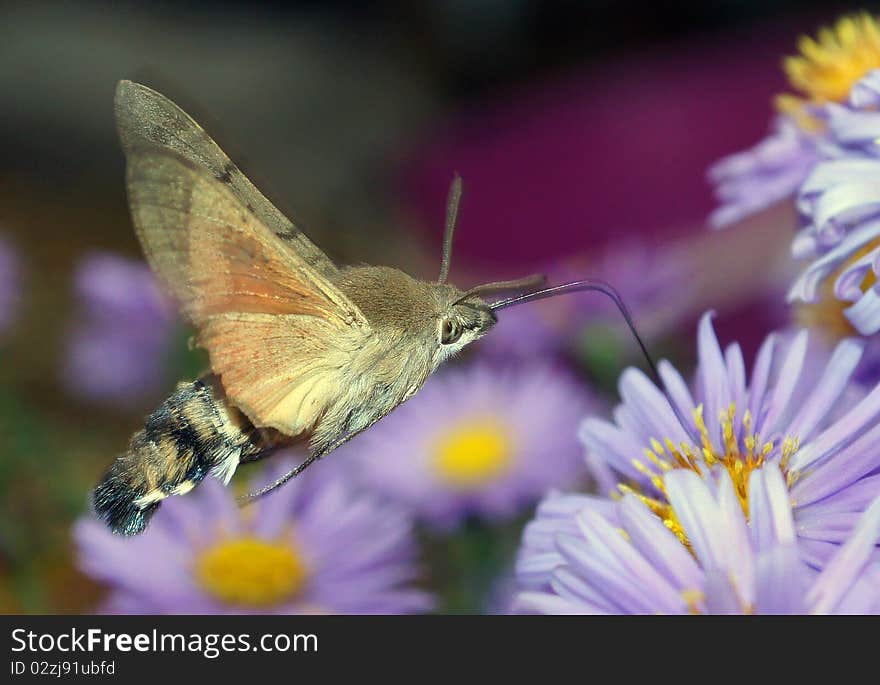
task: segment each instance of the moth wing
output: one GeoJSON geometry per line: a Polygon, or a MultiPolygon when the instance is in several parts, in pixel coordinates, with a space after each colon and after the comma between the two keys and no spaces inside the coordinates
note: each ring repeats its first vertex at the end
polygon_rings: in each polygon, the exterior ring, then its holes
{"type": "Polygon", "coordinates": [[[296,248],[304,261],[317,271],[331,279],[338,271],[330,259],[256,188],[197,122],[168,98],[141,84],[123,80],[117,84],[114,106],[118,132],[126,156],[146,146],[170,151],[203,168],[227,186],[243,207],[252,212],[266,227],[296,248]]]}
{"type": "Polygon", "coordinates": [[[208,171],[173,153],[148,148],[129,152],[127,174],[129,202],[138,238],[154,271],[179,304],[182,312],[198,329],[198,343],[208,351],[213,371],[219,374],[228,397],[258,426],[274,428],[293,435],[310,426],[325,404],[335,394],[340,364],[369,334],[369,324],[356,305],[304,259],[295,247],[280,239],[243,205],[229,187],[215,179],[208,171]]]}

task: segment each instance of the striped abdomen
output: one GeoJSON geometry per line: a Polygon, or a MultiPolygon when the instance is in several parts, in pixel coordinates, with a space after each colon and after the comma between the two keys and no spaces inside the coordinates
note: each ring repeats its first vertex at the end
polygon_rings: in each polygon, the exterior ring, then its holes
{"type": "Polygon", "coordinates": [[[94,512],[117,533],[131,536],[142,531],[162,500],[171,495],[185,494],[210,473],[228,482],[240,462],[251,461],[260,457],[281,443],[290,441],[275,432],[256,429],[241,412],[228,404],[219,382],[212,375],[192,382],[180,383],[174,392],[147,419],[143,428],[132,436],[127,452],[116,459],[93,493],[94,512]]]}

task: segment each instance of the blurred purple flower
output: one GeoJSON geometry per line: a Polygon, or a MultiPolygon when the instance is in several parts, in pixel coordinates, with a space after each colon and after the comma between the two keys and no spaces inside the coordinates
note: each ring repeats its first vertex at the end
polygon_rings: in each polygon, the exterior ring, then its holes
{"type": "Polygon", "coordinates": [[[623,403],[614,410],[614,423],[594,418],[585,419],[579,433],[586,447],[588,463],[603,494],[635,492],[662,515],[667,504],[660,476],[670,470],[690,469],[706,477],[719,470],[728,471],[744,509],[749,499],[749,473],[770,462],[782,468],[793,505],[796,529],[804,559],[813,567],[824,568],[840,543],[848,538],[859,514],[880,492],[880,452],[875,448],[880,435],[880,384],[867,393],[850,382],[863,354],[864,343],[857,339],[844,339],[830,352],[811,342],[805,330],[786,338],[775,333],[767,338],[758,353],[749,382],[739,345],[733,342],[723,353],[711,325],[711,314],[705,314],[699,325],[695,396],[672,365],[664,361],[658,366],[672,402],[641,372],[630,368],[622,374],[619,386],[623,403]]]}
{"type": "Polygon", "coordinates": [[[4,239],[0,238],[0,336],[7,333],[15,319],[18,311],[21,293],[21,271],[18,256],[9,243],[4,239]]]}
{"type": "MultiPolygon", "coordinates": [[[[432,607],[429,595],[409,587],[416,574],[411,520],[399,507],[355,491],[341,469],[326,469],[310,472],[244,510],[238,507],[232,492],[214,479],[207,479],[194,493],[167,501],[146,531],[135,538],[117,537],[93,517],[81,519],[73,529],[81,568],[90,576],[109,585],[111,593],[104,609],[113,613],[181,614],[250,613],[355,613],[388,614],[422,612],[432,607]]],[[[291,464],[281,461],[271,475],[286,471],[291,464]]]]}
{"type": "MultiPolygon", "coordinates": [[[[587,279],[603,281],[616,288],[644,334],[649,337],[663,332],[683,313],[680,307],[681,298],[676,296],[689,281],[694,264],[677,249],[666,247],[651,247],[645,242],[633,240],[622,242],[594,257],[580,257],[564,260],[547,268],[548,285],[557,285],[571,281],[587,279]]],[[[590,326],[609,326],[628,336],[622,317],[611,301],[599,293],[581,291],[500,311],[498,324],[480,344],[481,353],[501,358],[545,358],[569,348],[577,342],[577,336],[590,326]]]]}
{"type": "Polygon", "coordinates": [[[852,532],[820,574],[803,564],[798,548],[788,491],[783,477],[776,465],[769,464],[749,474],[748,521],[731,476],[722,470],[703,478],[689,470],[670,471],[662,477],[673,524],[661,522],[650,505],[633,493],[597,506],[586,500],[574,509],[574,500],[551,496],[540,506],[536,519],[527,526],[517,568],[522,590],[513,607],[520,612],[558,614],[727,614],[880,613],[880,565],[870,559],[880,534],[880,499],[876,499],[857,520],[852,532]]]}
{"type": "MultiPolygon", "coordinates": [[[[644,241],[622,238],[591,261],[583,259],[571,259],[562,262],[553,274],[554,282],[559,283],[587,278],[606,282],[616,288],[630,311],[647,334],[659,334],[669,326],[680,312],[676,304],[677,296],[692,280],[696,265],[692,255],[681,250],[681,244],[672,243],[656,246],[644,241]]],[[[586,292],[570,298],[582,321],[610,325],[623,329],[624,323],[620,313],[609,299],[598,293],[586,292]]]]}
{"type": "Polygon", "coordinates": [[[371,488],[411,507],[419,516],[438,528],[450,528],[470,513],[494,519],[512,516],[539,498],[548,487],[570,485],[580,469],[580,451],[575,432],[582,414],[596,406],[586,392],[560,369],[544,366],[521,366],[500,370],[484,364],[444,371],[431,378],[423,390],[346,448],[352,454],[336,458],[354,460],[363,481],[371,488]]]}
{"type": "Polygon", "coordinates": [[[503,360],[516,359],[546,359],[561,352],[570,342],[577,323],[577,318],[571,310],[569,302],[551,300],[525,304],[498,313],[498,322],[490,333],[476,347],[480,354],[503,360]]]}
{"type": "Polygon", "coordinates": [[[175,322],[173,306],[160,291],[150,269],[144,263],[108,254],[92,254],[83,259],[78,266],[74,278],[77,307],[73,329],[70,335],[64,373],[66,383],[72,393],[94,400],[114,402],[131,402],[154,393],[161,387],[165,378],[164,370],[171,347],[175,322]]]}
{"type": "Polygon", "coordinates": [[[724,228],[762,210],[781,200],[794,196],[798,188],[822,156],[820,142],[822,138],[822,133],[804,131],[794,120],[783,116],[775,121],[773,130],[766,138],[750,149],[727,156],[711,166],[707,174],[720,206],[710,215],[709,222],[713,228],[724,228]]]}

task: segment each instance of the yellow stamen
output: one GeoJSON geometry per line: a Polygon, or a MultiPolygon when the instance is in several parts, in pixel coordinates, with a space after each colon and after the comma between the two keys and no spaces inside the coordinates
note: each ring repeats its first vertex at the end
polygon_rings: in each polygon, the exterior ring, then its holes
{"type": "Polygon", "coordinates": [[[776,105],[779,110],[792,115],[797,122],[808,129],[816,127],[817,122],[804,112],[804,104],[811,103],[842,102],[847,98],[854,84],[873,69],[880,68],[880,27],[875,19],[866,13],[841,17],[833,28],[824,28],[819,31],[817,40],[805,35],[798,42],[799,55],[787,57],[783,62],[783,67],[793,88],[803,93],[804,98],[788,95],[777,96],[776,105]]]}
{"type": "Polygon", "coordinates": [[[704,593],[698,589],[690,589],[681,591],[682,597],[688,606],[690,613],[696,615],[701,613],[699,606],[705,599],[704,593]]]}
{"type": "MultiPolygon", "coordinates": [[[[653,437],[650,442],[655,451],[646,449],[645,453],[649,459],[648,463],[636,459],[632,460],[633,466],[648,479],[659,495],[655,497],[648,496],[635,485],[619,485],[621,493],[633,493],[677,535],[682,542],[687,545],[687,539],[669,502],[662,476],[670,470],[680,468],[689,469],[701,475],[706,468],[724,468],[731,478],[736,494],[744,513],[748,518],[748,483],[751,472],[763,466],[775,449],[775,442],[763,441],[752,429],[753,418],[748,411],[743,415],[741,437],[736,430],[736,407],[733,403],[720,414],[722,445],[720,452],[712,443],[709,431],[703,419],[704,411],[703,405],[698,406],[693,413],[694,424],[700,436],[701,446],[681,444],[677,449],[669,438],[662,441],[653,437]],[[671,460],[661,460],[656,455],[656,445],[665,443],[671,460]]],[[[780,444],[780,465],[784,472],[789,461],[799,448],[799,439],[788,436],[780,444]]]]}
{"type": "Polygon", "coordinates": [[[667,471],[672,470],[673,467],[666,461],[658,457],[652,453],[650,453],[649,456],[650,461],[663,471],[667,471]]]}

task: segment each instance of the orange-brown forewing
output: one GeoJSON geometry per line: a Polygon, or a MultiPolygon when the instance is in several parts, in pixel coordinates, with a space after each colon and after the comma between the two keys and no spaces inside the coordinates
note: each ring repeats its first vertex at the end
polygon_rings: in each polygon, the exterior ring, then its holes
{"type": "Polygon", "coordinates": [[[368,336],[369,326],[362,313],[328,280],[307,263],[292,244],[280,239],[240,202],[239,198],[206,170],[173,153],[151,148],[129,150],[127,175],[130,207],[138,236],[152,268],[179,303],[182,313],[198,327],[198,343],[207,349],[214,372],[220,375],[228,397],[258,426],[272,427],[293,435],[311,426],[336,390],[334,377],[342,359],[368,336]]]}

